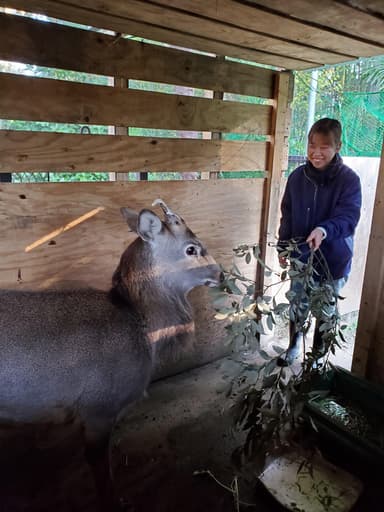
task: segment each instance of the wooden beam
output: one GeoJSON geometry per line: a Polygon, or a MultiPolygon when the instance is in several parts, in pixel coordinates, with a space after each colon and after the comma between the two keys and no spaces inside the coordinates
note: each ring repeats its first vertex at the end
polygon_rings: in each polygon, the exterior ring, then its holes
{"type": "MultiPolygon", "coordinates": [[[[273,134],[271,142],[268,160],[268,176],[265,182],[263,198],[263,210],[261,222],[261,236],[260,240],[261,256],[269,267],[273,268],[276,260],[276,248],[268,246],[268,242],[276,242],[280,213],[280,199],[283,171],[287,169],[288,165],[288,141],[290,121],[290,112],[289,105],[292,100],[293,82],[293,74],[286,72],[276,75],[275,96],[272,118],[272,130],[273,134]]],[[[262,291],[264,280],[263,269],[261,269],[257,279],[258,289],[262,291]]]]}
{"type": "Polygon", "coordinates": [[[0,130],[0,173],[44,171],[57,172],[78,172],[82,171],[107,172],[124,172],[147,171],[156,172],[177,171],[182,172],[213,171],[266,170],[269,142],[244,142],[198,139],[179,139],[117,136],[107,135],[87,135],[23,131],[10,131],[0,130]]]}
{"type": "MultiPolygon", "coordinates": [[[[256,8],[263,7],[267,8],[269,11],[274,10],[273,15],[281,15],[285,17],[288,23],[293,20],[305,22],[305,30],[310,30],[316,32],[317,29],[328,30],[332,29],[333,34],[327,37],[327,44],[329,41],[329,37],[335,37],[337,40],[338,34],[354,39],[359,51],[361,42],[365,44],[378,44],[378,46],[384,45],[384,39],[383,20],[379,18],[341,2],[333,0],[321,0],[321,8],[315,9],[313,2],[306,0],[289,0],[289,2],[282,2],[279,0],[247,0],[251,3],[254,3],[256,8]]],[[[382,0],[379,1],[382,7],[384,5],[382,0]]],[[[361,4],[367,4],[365,0],[361,4]]],[[[303,36],[306,33],[301,32],[303,36]]]]}
{"type": "MultiPolygon", "coordinates": [[[[201,27],[201,20],[192,16],[183,16],[182,26],[168,26],[168,17],[164,17],[164,11],[157,11],[151,21],[140,21],[143,13],[138,14],[137,7],[131,3],[120,4],[120,9],[98,11],[78,5],[74,2],[58,3],[51,0],[0,0],[0,5],[43,14],[48,16],[73,22],[116,31],[187,48],[254,61],[289,69],[303,69],[326,63],[333,63],[348,60],[348,55],[338,56],[322,50],[305,47],[296,43],[292,43],[268,36],[260,35],[251,31],[242,31],[241,36],[237,34],[238,30],[233,30],[219,23],[207,22],[201,27]],[[161,22],[163,18],[167,21],[161,27],[161,22]],[[304,56],[310,55],[309,60],[304,56]],[[127,14],[127,9],[132,9],[127,14]]],[[[147,9],[153,8],[148,4],[147,9]]]]}
{"type": "Polygon", "coordinates": [[[384,16],[384,5],[382,0],[344,0],[345,3],[358,9],[374,15],[378,14],[384,16]]]}
{"type": "Polygon", "coordinates": [[[213,131],[266,134],[270,134],[270,117],[271,107],[267,105],[248,104],[209,99],[149,92],[139,90],[119,89],[111,87],[37,78],[0,73],[0,110],[2,118],[35,121],[88,124],[119,125],[176,130],[213,131]]]}
{"type": "MultiPolygon", "coordinates": [[[[284,14],[274,13],[258,8],[258,5],[251,5],[232,0],[217,0],[213,3],[202,0],[156,0],[156,4],[161,4],[164,9],[162,19],[166,19],[169,26],[180,27],[182,22],[180,17],[195,14],[197,23],[201,23],[203,28],[205,23],[216,23],[220,22],[224,30],[232,31],[240,37],[241,30],[250,31],[258,36],[262,34],[269,34],[275,37],[274,41],[269,42],[271,51],[287,55],[309,59],[319,51],[326,50],[328,55],[323,58],[324,63],[333,63],[342,61],[341,55],[354,57],[378,55],[382,54],[382,48],[377,44],[354,39],[354,31],[349,31],[347,35],[338,34],[331,28],[325,27],[321,28],[307,24],[301,20],[290,19],[284,14]],[[286,49],[282,49],[278,44],[278,39],[287,45],[286,49]],[[302,48],[290,47],[293,43],[302,48]],[[173,12],[170,8],[174,8],[173,12]]],[[[160,12],[149,8],[143,10],[140,6],[149,3],[144,0],[138,1],[130,0],[124,3],[124,8],[118,11],[125,14],[131,13],[130,5],[135,5],[142,14],[141,21],[153,21],[153,17],[160,12]]],[[[261,48],[264,40],[246,38],[254,48],[261,48]]],[[[114,0],[107,0],[104,4],[115,5],[114,0]]],[[[85,5],[90,7],[92,0],[85,0],[85,5]]],[[[307,2],[308,6],[314,7],[312,3],[307,2]]],[[[326,7],[323,12],[327,12],[326,7]]],[[[260,3],[256,0],[256,4],[260,3]]]]}
{"type": "Polygon", "coordinates": [[[384,145],[383,145],[373,215],[364,279],[353,358],[352,367],[352,371],[362,376],[367,376],[368,368],[375,356],[373,348],[377,342],[379,321],[384,315],[383,301],[384,279],[384,235],[383,231],[384,221],[384,145]]]}
{"type": "Polygon", "coordinates": [[[273,98],[273,70],[213,58],[184,51],[147,44],[90,31],[0,13],[0,59],[41,66],[72,70],[82,72],[173,84],[191,87],[230,92],[267,98],[273,98]]]}

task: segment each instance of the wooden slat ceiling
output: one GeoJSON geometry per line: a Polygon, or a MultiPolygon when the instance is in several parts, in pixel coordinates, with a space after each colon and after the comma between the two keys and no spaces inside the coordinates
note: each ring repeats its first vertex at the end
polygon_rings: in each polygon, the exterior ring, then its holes
{"type": "Polygon", "coordinates": [[[0,0],[0,5],[43,14],[56,18],[175,45],[221,55],[245,59],[286,69],[305,69],[344,62],[362,57],[367,57],[384,54],[384,0],[290,0],[285,2],[280,0],[83,0],[0,0]]]}

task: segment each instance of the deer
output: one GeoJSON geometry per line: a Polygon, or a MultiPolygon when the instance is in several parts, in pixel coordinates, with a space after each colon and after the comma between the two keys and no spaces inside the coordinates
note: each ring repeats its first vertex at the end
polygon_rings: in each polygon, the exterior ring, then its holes
{"type": "MultiPolygon", "coordinates": [[[[159,198],[152,206],[160,205],[163,215],[162,219],[151,209],[143,209],[139,213],[129,208],[120,208],[121,213],[128,225],[138,236],[125,250],[112,277],[112,285],[109,292],[91,288],[39,290],[0,290],[0,453],[5,454],[5,471],[9,478],[0,482],[0,495],[18,501],[22,495],[32,510],[41,510],[40,501],[34,509],[31,503],[31,485],[35,497],[46,488],[33,487],[35,479],[45,482],[55,464],[66,463],[70,469],[56,471],[56,484],[62,486],[64,473],[72,486],[74,467],[83,476],[81,438],[84,442],[84,454],[94,473],[95,482],[100,493],[99,500],[106,510],[111,510],[114,498],[108,441],[112,428],[120,413],[143,397],[151,381],[154,368],[160,367],[167,358],[177,357],[177,346],[189,346],[194,336],[193,311],[187,295],[196,286],[218,286],[223,279],[223,272],[203,244],[189,228],[181,217],[173,211],[159,198]],[[20,475],[14,479],[9,471],[10,463],[17,470],[20,466],[14,451],[14,446],[30,463],[36,453],[36,459],[20,484],[20,475]],[[36,444],[28,449],[28,442],[36,444]]],[[[59,492],[53,490],[48,508],[58,508],[59,492]]],[[[81,481],[74,489],[66,488],[61,493],[84,494],[81,481]]],[[[91,510],[95,510],[91,496],[84,496],[91,510]]]]}
{"type": "Polygon", "coordinates": [[[125,250],[113,275],[111,291],[93,289],[28,291],[0,290],[0,417],[7,417],[15,421],[31,421],[56,408],[68,408],[77,412],[84,422],[87,440],[91,443],[106,436],[119,412],[126,406],[142,397],[150,382],[155,362],[179,343],[186,343],[194,334],[193,314],[187,295],[196,286],[218,286],[223,278],[221,269],[202,243],[188,227],[182,217],[175,213],[161,200],[156,200],[152,206],[159,205],[163,212],[163,220],[151,210],[143,209],[138,213],[128,208],[121,208],[121,213],[128,225],[138,236],[125,250]]]}

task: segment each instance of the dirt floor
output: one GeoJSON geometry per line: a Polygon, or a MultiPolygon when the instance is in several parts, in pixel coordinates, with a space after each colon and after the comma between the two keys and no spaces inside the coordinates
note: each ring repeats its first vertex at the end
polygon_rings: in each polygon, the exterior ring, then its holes
{"type": "MultiPolygon", "coordinates": [[[[233,431],[231,409],[237,393],[228,393],[228,385],[233,375],[238,369],[237,363],[229,357],[200,368],[155,383],[151,386],[148,399],[131,413],[114,435],[115,484],[123,509],[129,512],[230,512],[240,510],[254,510],[260,512],[277,512],[285,510],[254,477],[251,485],[243,485],[239,479],[240,501],[246,501],[248,505],[241,505],[230,490],[236,472],[231,463],[231,453],[244,439],[241,433],[233,431]]],[[[354,473],[363,481],[365,490],[352,512],[375,512],[380,510],[384,493],[377,471],[350,457],[335,446],[321,446],[325,455],[336,465],[354,473]]],[[[332,362],[347,369],[351,366],[357,315],[350,315],[343,319],[348,326],[345,330],[347,342],[345,348],[337,353],[332,362]]],[[[287,326],[280,326],[272,336],[264,338],[263,345],[268,351],[273,344],[287,345],[287,326]]]]}

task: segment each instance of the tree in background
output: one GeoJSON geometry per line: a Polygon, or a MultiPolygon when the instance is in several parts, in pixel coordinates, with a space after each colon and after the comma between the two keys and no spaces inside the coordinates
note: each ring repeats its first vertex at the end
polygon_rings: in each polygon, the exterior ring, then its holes
{"type": "MultiPolygon", "coordinates": [[[[324,117],[334,117],[340,120],[344,129],[344,136],[342,154],[350,156],[380,156],[384,132],[384,56],[380,56],[342,65],[320,69],[318,73],[315,110],[315,120],[324,117]]],[[[306,148],[308,105],[308,99],[311,86],[311,71],[297,71],[295,75],[295,88],[292,106],[292,119],[289,143],[289,155],[305,155],[306,148]]]]}

